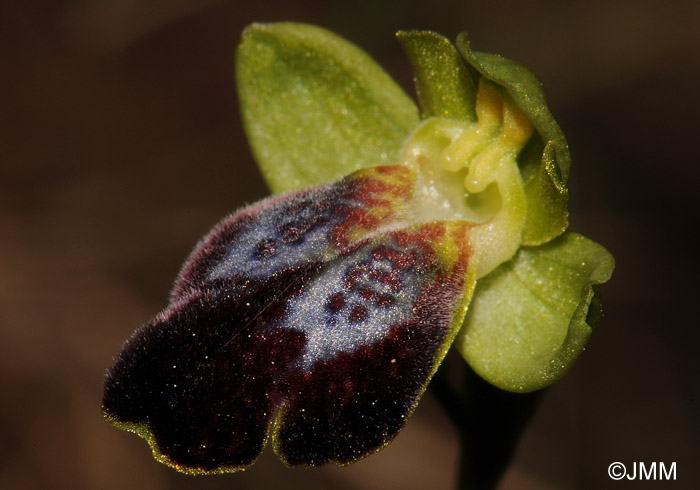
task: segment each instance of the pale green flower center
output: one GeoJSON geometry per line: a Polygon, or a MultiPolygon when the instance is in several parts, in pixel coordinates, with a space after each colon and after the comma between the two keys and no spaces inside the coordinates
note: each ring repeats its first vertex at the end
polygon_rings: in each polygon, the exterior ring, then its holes
{"type": "Polygon", "coordinates": [[[475,223],[468,234],[472,250],[471,264],[475,269],[478,277],[482,277],[502,263],[510,259],[520,246],[527,206],[523,180],[517,164],[517,156],[533,133],[532,125],[525,115],[509,100],[504,99],[493,85],[482,79],[478,88],[476,100],[477,121],[473,122],[438,118],[431,118],[424,121],[405,144],[401,158],[402,162],[417,169],[420,176],[416,196],[420,203],[416,208],[415,221],[449,220],[454,219],[465,220],[475,223]]]}

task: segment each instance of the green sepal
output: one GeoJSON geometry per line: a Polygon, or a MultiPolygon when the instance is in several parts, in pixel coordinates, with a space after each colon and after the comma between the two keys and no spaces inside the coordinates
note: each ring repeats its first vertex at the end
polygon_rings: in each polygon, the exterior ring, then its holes
{"type": "MultiPolygon", "coordinates": [[[[542,152],[537,179],[525,180],[529,187],[528,197],[536,198],[543,195],[548,201],[548,206],[528,200],[528,205],[534,209],[529,214],[524,233],[523,245],[535,245],[547,242],[564,231],[568,222],[567,209],[568,195],[565,191],[571,160],[567,142],[562,131],[549,110],[541,84],[532,72],[520,64],[495,54],[472,51],[467,34],[463,31],[457,38],[456,45],[458,50],[468,64],[483,76],[500,86],[532,123],[541,140],[541,144],[544,149],[550,144],[554,146],[548,155],[542,152]],[[541,217],[536,214],[541,209],[546,209],[546,215],[541,217]]],[[[523,169],[523,173],[527,174],[527,169],[523,169]]]]}
{"type": "Polygon", "coordinates": [[[527,392],[546,387],[565,374],[582,351],[601,314],[596,285],[606,282],[611,276],[614,266],[614,258],[604,247],[578,234],[567,233],[542,246],[521,248],[515,257],[478,282],[464,325],[454,345],[474,370],[487,381],[500,388],[515,392],[527,392]]]}
{"type": "Polygon", "coordinates": [[[422,118],[435,117],[474,121],[476,117],[474,109],[476,88],[460,55],[452,43],[444,37],[434,32],[413,30],[411,31],[399,31],[396,36],[411,62],[413,68],[417,95],[422,112],[422,118]]]}
{"type": "Polygon", "coordinates": [[[404,140],[419,122],[417,107],[395,82],[362,50],[338,36],[322,28],[298,23],[276,23],[272,24],[253,24],[245,30],[236,53],[236,75],[239,100],[244,126],[252,149],[264,177],[274,193],[332,181],[361,168],[396,163],[404,140]]]}

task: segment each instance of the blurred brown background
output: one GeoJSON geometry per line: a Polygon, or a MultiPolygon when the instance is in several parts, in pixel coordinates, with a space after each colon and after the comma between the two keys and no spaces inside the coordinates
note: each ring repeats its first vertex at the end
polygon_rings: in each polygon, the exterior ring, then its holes
{"type": "Polygon", "coordinates": [[[651,488],[651,484],[609,480],[606,469],[611,462],[677,462],[678,480],[655,488],[700,488],[699,387],[697,295],[700,96],[700,2],[631,0],[463,2],[444,0],[251,2],[247,5],[216,0],[67,0],[61,1],[1,0],[0,11],[0,489],[262,489],[266,488],[411,489],[453,489],[458,442],[448,420],[428,395],[407,427],[387,449],[348,468],[286,469],[268,450],[257,464],[242,474],[195,478],[181,475],[153,461],[143,440],[105,424],[100,409],[103,374],[129,333],[165,306],[170,285],[192,245],[223,215],[266,194],[241,130],[234,87],[232,54],[244,26],[253,21],[295,20],[320,24],[363,46],[412,94],[410,68],[392,33],[401,28],[431,28],[453,39],[460,30],[469,29],[475,49],[503,54],[530,67],[545,84],[552,110],[568,136],[573,156],[571,191],[572,228],[606,245],[618,259],[613,280],[603,288],[605,316],[574,370],[546,393],[501,484],[501,489],[651,488]]]}

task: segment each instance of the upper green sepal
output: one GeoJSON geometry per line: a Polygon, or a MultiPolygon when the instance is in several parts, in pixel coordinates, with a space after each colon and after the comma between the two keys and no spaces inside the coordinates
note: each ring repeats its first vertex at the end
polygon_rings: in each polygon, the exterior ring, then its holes
{"type": "Polygon", "coordinates": [[[247,136],[262,173],[273,192],[280,192],[335,180],[358,169],[396,162],[404,140],[415,128],[419,121],[417,107],[395,82],[361,49],[325,29],[299,23],[276,23],[272,24],[253,24],[245,30],[236,53],[236,75],[240,107],[247,136]]]}
{"type": "Polygon", "coordinates": [[[600,302],[596,296],[596,285],[606,282],[611,276],[614,266],[614,258],[604,247],[578,234],[566,233],[549,243],[536,247],[522,247],[515,257],[478,282],[464,325],[455,343],[462,355],[477,373],[495,386],[514,392],[528,392],[546,387],[565,374],[584,348],[592,330],[601,316],[600,302]]]}

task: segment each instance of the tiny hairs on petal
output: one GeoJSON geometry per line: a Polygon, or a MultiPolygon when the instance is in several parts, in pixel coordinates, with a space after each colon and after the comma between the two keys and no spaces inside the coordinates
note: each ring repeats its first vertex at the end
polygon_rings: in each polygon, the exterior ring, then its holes
{"type": "Polygon", "coordinates": [[[138,433],[148,441],[157,459],[185,473],[215,473],[241,470],[256,461],[271,431],[274,450],[289,465],[347,464],[385,446],[405,424],[461,324],[474,283],[469,264],[468,222],[450,221],[412,224],[409,219],[416,174],[404,165],[360,170],[332,184],[268,199],[238,211],[218,224],[196,247],[180,272],[166,309],[132,335],[107,375],[103,405],[106,417],[118,427],[138,433]]]}

